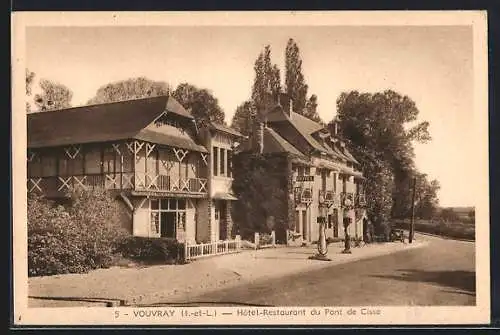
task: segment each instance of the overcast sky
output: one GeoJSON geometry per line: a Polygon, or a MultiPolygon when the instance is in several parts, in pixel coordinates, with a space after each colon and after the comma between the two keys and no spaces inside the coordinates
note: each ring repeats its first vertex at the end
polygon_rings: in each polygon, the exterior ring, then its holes
{"type": "Polygon", "coordinates": [[[288,27],[165,27],[80,27],[28,28],[26,37],[27,67],[36,73],[37,79],[44,78],[64,84],[73,91],[72,105],[83,104],[92,97],[101,85],[114,81],[140,76],[167,82],[173,87],[184,81],[211,90],[223,109],[228,123],[238,105],[250,96],[253,77],[253,64],[260,51],[269,43],[272,50],[272,60],[284,73],[284,48],[289,37],[294,38],[298,44],[303,61],[303,72],[311,94],[318,95],[319,115],[327,122],[336,114],[335,102],[341,92],[352,90],[371,92],[392,89],[413,99],[420,111],[419,120],[429,120],[432,142],[424,145],[416,145],[416,163],[420,170],[441,183],[440,202],[443,206],[475,205],[472,185],[465,176],[474,169],[468,154],[475,149],[468,137],[473,135],[471,125],[473,98],[472,29],[464,26],[430,27],[358,27],[346,26],[288,27]]]}

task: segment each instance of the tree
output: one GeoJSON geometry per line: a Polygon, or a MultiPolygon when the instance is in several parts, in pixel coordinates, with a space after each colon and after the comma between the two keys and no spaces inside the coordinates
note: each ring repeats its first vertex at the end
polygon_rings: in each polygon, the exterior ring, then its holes
{"type": "Polygon", "coordinates": [[[310,97],[306,103],[305,109],[304,109],[302,114],[308,118],[316,122],[324,124],[322,120],[317,112],[317,105],[318,107],[317,96],[314,94],[310,96],[310,97]]]}
{"type": "Polygon", "coordinates": [[[459,220],[459,216],[458,215],[453,209],[454,208],[445,208],[441,210],[440,217],[445,221],[450,222],[454,222],[459,220]]]}
{"type": "Polygon", "coordinates": [[[168,95],[170,91],[169,85],[165,82],[161,81],[156,81],[143,77],[139,77],[135,78],[131,78],[110,83],[102,86],[97,90],[96,95],[87,102],[87,104],[98,104],[135,99],[165,95],[168,95]]]}
{"type": "MultiPolygon", "coordinates": [[[[369,201],[368,212],[374,223],[379,225],[391,216],[404,213],[408,208],[409,182],[415,171],[413,141],[425,143],[431,139],[428,130],[429,123],[424,121],[406,130],[408,124],[416,121],[419,112],[414,102],[407,96],[403,96],[391,90],[382,92],[373,94],[354,91],[341,94],[337,101],[338,119],[340,135],[347,145],[349,149],[360,162],[368,185],[373,185],[367,187],[367,198],[373,200],[369,201]],[[378,187],[381,182],[385,187],[378,187]],[[381,174],[385,177],[380,181],[381,174]],[[389,202],[386,199],[395,199],[389,202]]],[[[430,195],[428,200],[432,202],[434,198],[430,195]]]]}
{"type": "MultiPolygon", "coordinates": [[[[35,73],[26,68],[26,94],[27,100],[32,96],[32,88],[35,77],[35,73]]],[[[28,100],[27,102],[26,100],[26,111],[29,112],[31,111],[31,104],[28,100]]]]}
{"type": "Polygon", "coordinates": [[[245,136],[249,136],[252,131],[252,127],[251,120],[249,116],[251,115],[254,108],[252,101],[248,100],[238,106],[233,116],[231,123],[231,127],[239,132],[245,136]]]}
{"type": "Polygon", "coordinates": [[[291,38],[289,38],[285,51],[285,89],[287,93],[293,100],[293,111],[319,123],[323,123],[317,111],[317,96],[313,94],[307,100],[308,86],[306,83],[302,70],[302,61],[297,43],[291,38]]]}
{"type": "Polygon", "coordinates": [[[425,174],[420,174],[417,178],[417,182],[416,193],[417,197],[415,207],[415,216],[420,218],[429,220],[433,218],[436,212],[439,205],[439,200],[436,192],[440,189],[440,183],[436,180],[431,180],[430,182],[425,174]]]}
{"type": "Polygon", "coordinates": [[[276,64],[272,64],[271,59],[271,49],[268,44],[259,54],[255,62],[254,67],[255,74],[254,81],[252,86],[251,99],[240,104],[237,108],[231,122],[231,127],[239,131],[244,135],[248,136],[252,135],[254,118],[258,117],[263,118],[264,114],[272,103],[277,103],[281,89],[280,71],[276,64]]]}
{"type": "Polygon", "coordinates": [[[46,111],[51,110],[62,109],[71,107],[71,102],[73,94],[71,90],[63,84],[52,82],[46,79],[41,79],[40,82],[41,94],[35,94],[35,104],[39,111],[46,111]]]}
{"type": "Polygon", "coordinates": [[[293,99],[294,104],[293,107],[293,111],[303,115],[303,111],[306,106],[307,95],[308,87],[305,81],[302,71],[302,61],[300,55],[299,49],[295,41],[291,37],[287,43],[285,51],[285,87],[286,91],[293,99]]]}
{"type": "Polygon", "coordinates": [[[172,95],[182,106],[188,110],[190,110],[193,116],[199,123],[209,122],[207,121],[225,124],[225,114],[220,106],[217,98],[207,89],[201,89],[193,85],[186,83],[180,83],[172,94],[172,95]]]}
{"type": "Polygon", "coordinates": [[[251,97],[253,103],[259,113],[264,113],[269,105],[273,101],[277,102],[281,88],[280,72],[277,65],[271,63],[271,49],[269,45],[264,47],[264,51],[260,53],[254,65],[255,75],[251,97]]]}

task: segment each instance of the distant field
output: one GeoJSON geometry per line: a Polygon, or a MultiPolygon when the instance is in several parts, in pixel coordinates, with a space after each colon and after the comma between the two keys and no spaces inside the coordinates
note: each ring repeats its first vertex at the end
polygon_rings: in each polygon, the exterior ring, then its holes
{"type": "MultiPolygon", "coordinates": [[[[444,236],[452,238],[475,240],[475,224],[469,220],[449,222],[423,220],[417,219],[414,226],[416,231],[426,233],[444,236]]],[[[394,223],[397,228],[408,229],[411,220],[395,220],[394,223]]]]}

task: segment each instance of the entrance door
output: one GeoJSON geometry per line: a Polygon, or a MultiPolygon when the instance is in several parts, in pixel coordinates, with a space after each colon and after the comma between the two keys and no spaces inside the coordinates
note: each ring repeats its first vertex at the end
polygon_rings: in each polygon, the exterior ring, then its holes
{"type": "Polygon", "coordinates": [[[302,236],[304,240],[307,240],[307,221],[308,223],[307,216],[307,210],[303,210],[302,213],[302,236]]]}
{"type": "Polygon", "coordinates": [[[220,235],[220,218],[221,214],[220,201],[214,201],[214,225],[213,231],[220,236],[216,236],[215,239],[218,240],[221,238],[220,235]]]}
{"type": "Polygon", "coordinates": [[[175,238],[176,236],[176,212],[161,212],[161,216],[160,220],[161,224],[160,233],[161,231],[161,237],[175,238]]]}
{"type": "Polygon", "coordinates": [[[219,239],[222,240],[226,240],[227,238],[227,224],[223,218],[221,220],[221,216],[225,217],[226,205],[224,201],[217,201],[216,203],[219,209],[218,211],[219,213],[219,218],[217,223],[215,223],[219,225],[219,239]]]}
{"type": "Polygon", "coordinates": [[[294,231],[297,232],[301,231],[300,230],[300,212],[301,211],[297,210],[296,209],[295,214],[294,231]]]}

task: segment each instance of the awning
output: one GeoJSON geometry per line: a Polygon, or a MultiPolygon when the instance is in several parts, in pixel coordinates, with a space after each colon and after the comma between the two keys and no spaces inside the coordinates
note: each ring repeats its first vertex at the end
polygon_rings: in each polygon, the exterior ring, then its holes
{"type": "Polygon", "coordinates": [[[215,193],[213,197],[214,199],[229,200],[239,200],[234,195],[227,193],[217,192],[219,193],[215,193]]]}

